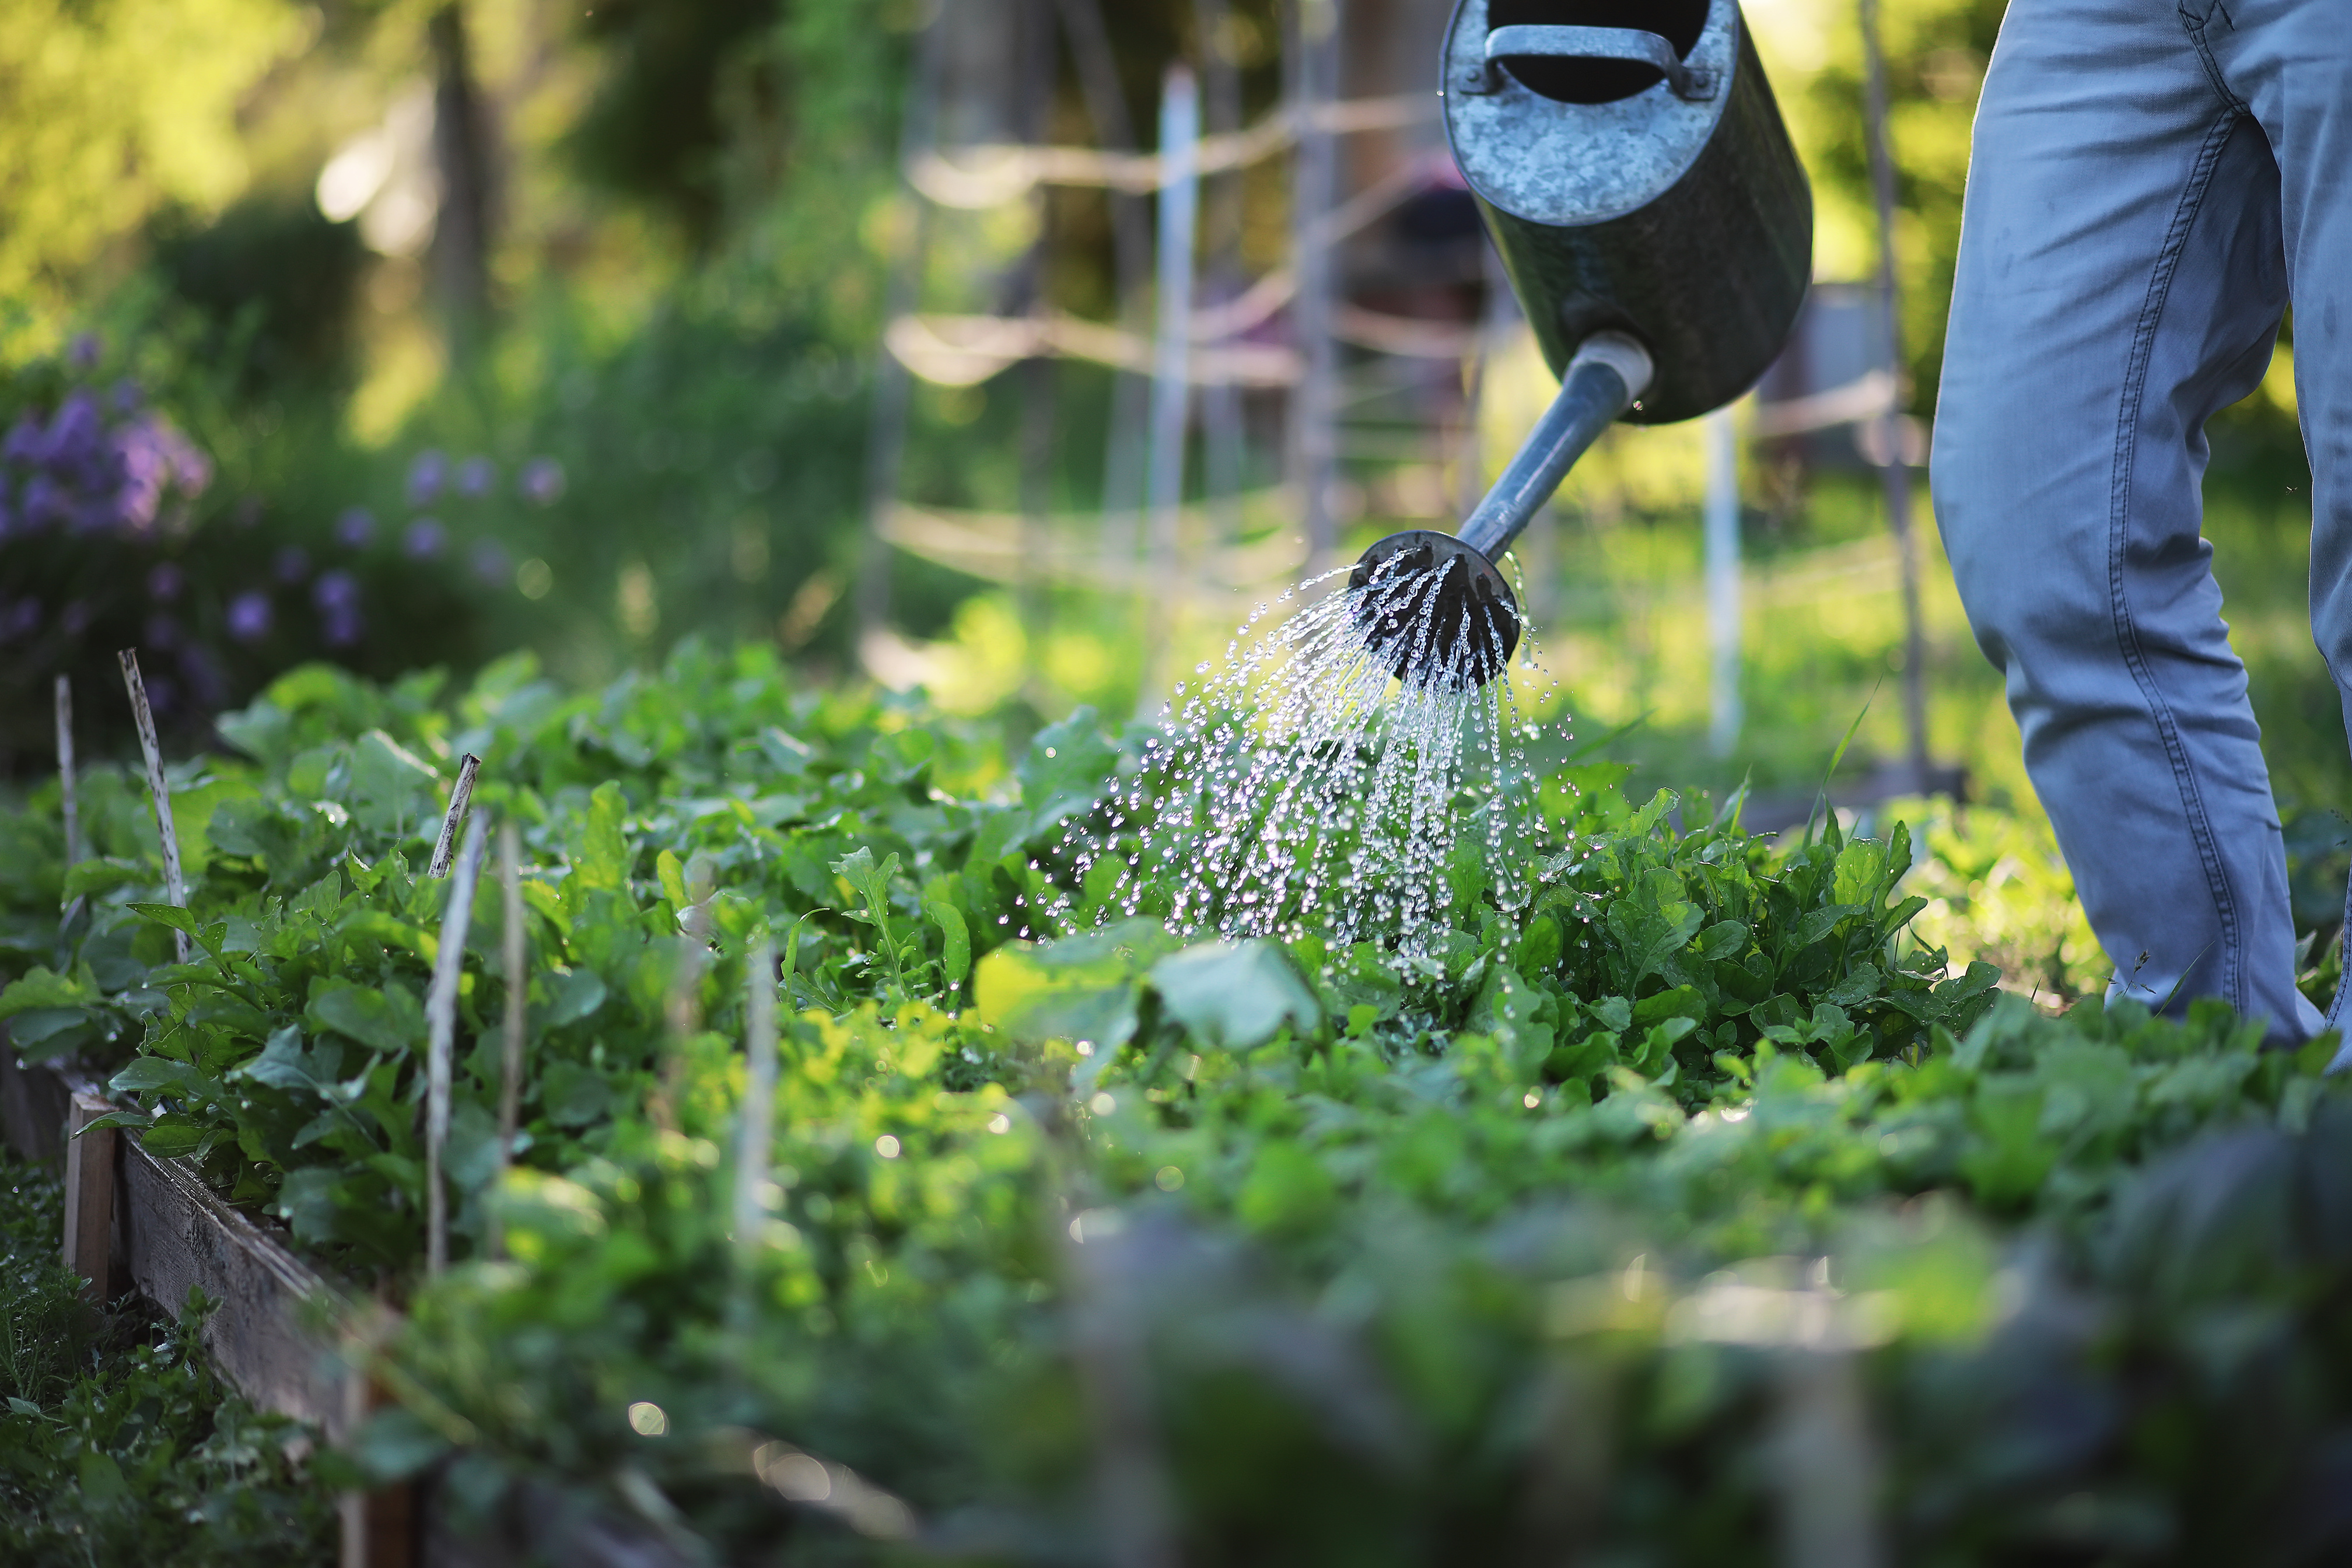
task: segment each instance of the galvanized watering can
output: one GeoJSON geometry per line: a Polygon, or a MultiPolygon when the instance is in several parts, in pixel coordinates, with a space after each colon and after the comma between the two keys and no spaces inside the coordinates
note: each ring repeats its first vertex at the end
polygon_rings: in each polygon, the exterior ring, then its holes
{"type": "Polygon", "coordinates": [[[1360,626],[1400,678],[1437,684],[1483,684],[1506,665],[1521,635],[1517,605],[1494,564],[1610,422],[1671,423],[1713,411],[1748,390],[1776,357],[1795,321],[1810,279],[1812,231],[1811,192],[1735,0],[1459,0],[1444,45],[1443,89],[1451,147],[1562,391],[1458,537],[1422,529],[1390,536],[1369,550],[1351,574],[1360,626]]]}

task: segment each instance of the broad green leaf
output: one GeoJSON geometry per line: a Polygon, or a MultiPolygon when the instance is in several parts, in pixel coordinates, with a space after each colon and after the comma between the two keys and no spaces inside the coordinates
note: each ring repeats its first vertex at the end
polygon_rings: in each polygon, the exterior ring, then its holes
{"type": "Polygon", "coordinates": [[[1161,960],[1151,968],[1150,978],[1166,1009],[1205,1044],[1230,1049],[1245,1049],[1265,1042],[1287,1023],[1301,1036],[1312,1032],[1320,1022],[1320,1007],[1277,943],[1254,940],[1234,944],[1214,943],[1192,947],[1161,960]]]}
{"type": "Polygon", "coordinates": [[[372,1049],[391,1053],[406,1053],[422,1044],[425,1032],[424,1005],[415,994],[396,984],[379,989],[360,987],[347,981],[329,979],[314,983],[304,1016],[316,1028],[331,1029],[372,1049]]]}
{"type": "Polygon", "coordinates": [[[1056,827],[1062,819],[1089,811],[1117,763],[1118,753],[1101,733],[1095,710],[1081,705],[1064,721],[1037,733],[1015,771],[1022,786],[1022,801],[1028,813],[1028,831],[1033,837],[1056,827]]]}
{"type": "Polygon", "coordinates": [[[102,998],[86,966],[72,975],[62,975],[46,968],[37,968],[0,991],[0,1019],[32,1011],[80,1006],[97,1003],[102,998]]]}
{"type": "Polygon", "coordinates": [[[935,900],[926,906],[926,913],[941,931],[943,943],[942,971],[950,986],[960,985],[971,972],[971,940],[962,914],[953,904],[935,900]]]}

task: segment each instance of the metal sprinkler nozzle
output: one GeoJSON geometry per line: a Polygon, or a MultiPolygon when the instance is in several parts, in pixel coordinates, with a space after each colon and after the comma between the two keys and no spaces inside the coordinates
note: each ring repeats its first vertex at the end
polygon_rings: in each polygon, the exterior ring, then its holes
{"type": "Polygon", "coordinates": [[[1505,668],[1521,637],[1523,618],[1509,586],[1494,563],[1551,497],[1573,464],[1651,383],[1654,366],[1647,351],[1628,334],[1606,331],[1586,339],[1566,370],[1559,393],[1457,536],[1429,530],[1406,531],[1382,538],[1365,552],[1349,574],[1354,617],[1372,652],[1407,684],[1482,686],[1505,668]]]}

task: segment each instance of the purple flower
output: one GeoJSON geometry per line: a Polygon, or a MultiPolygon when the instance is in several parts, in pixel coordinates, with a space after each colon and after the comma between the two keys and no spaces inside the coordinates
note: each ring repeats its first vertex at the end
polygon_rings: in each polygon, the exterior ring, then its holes
{"type": "Polygon", "coordinates": [[[447,462],[439,450],[428,449],[419,453],[411,464],[407,478],[407,497],[411,505],[420,507],[431,504],[443,492],[447,478],[447,462]]]}
{"type": "Polygon", "coordinates": [[[38,627],[40,617],[40,605],[38,600],[28,597],[10,605],[0,608],[0,643],[9,642],[28,635],[38,627]]]}
{"type": "Polygon", "coordinates": [[[266,593],[256,590],[241,594],[231,602],[227,614],[228,631],[237,642],[250,644],[258,641],[269,633],[274,619],[271,601],[266,593]]]}
{"type": "Polygon", "coordinates": [[[321,574],[313,584],[311,596],[314,604],[323,614],[331,615],[340,611],[355,611],[360,595],[358,580],[349,571],[334,570],[321,574]]]}
{"type": "Polygon", "coordinates": [[[56,468],[80,469],[87,473],[101,459],[102,419],[95,398],[86,390],[77,390],[65,399],[52,419],[38,455],[39,459],[56,468]]]}
{"type": "Polygon", "coordinates": [[[328,647],[340,648],[351,647],[359,641],[362,631],[362,620],[356,609],[338,609],[328,612],[322,618],[322,637],[328,647]]]}
{"type": "Polygon", "coordinates": [[[150,597],[161,603],[168,603],[176,599],[185,585],[184,574],[177,565],[169,562],[156,563],[147,575],[147,587],[150,597]]]}
{"type": "Polygon", "coordinates": [[[38,461],[42,454],[42,430],[38,420],[29,410],[21,414],[4,442],[0,442],[0,459],[27,464],[38,461]]]}
{"type": "Polygon", "coordinates": [[[273,574],[280,584],[291,584],[299,583],[309,574],[310,563],[308,552],[297,546],[288,545],[277,552],[273,564],[273,574]]]}
{"type": "Polygon", "coordinates": [[[504,584],[510,574],[510,562],[507,551],[495,541],[480,541],[474,545],[469,553],[470,564],[477,576],[485,584],[493,587],[504,584]]]}
{"type": "Polygon", "coordinates": [[[84,601],[73,600],[67,605],[60,616],[60,626],[68,636],[79,637],[88,626],[91,616],[89,607],[84,601]]]}
{"type": "Polygon", "coordinates": [[[181,629],[178,621],[169,614],[159,611],[150,616],[145,624],[142,641],[147,646],[161,649],[170,649],[180,642],[181,629]]]}
{"type": "Polygon", "coordinates": [[[112,389],[111,401],[117,412],[127,415],[136,412],[143,403],[143,391],[134,380],[125,377],[112,389]]]}
{"type": "Polygon", "coordinates": [[[76,336],[69,343],[65,356],[68,367],[77,374],[86,374],[95,367],[102,353],[101,342],[96,333],[85,331],[76,336]]]}
{"type": "Polygon", "coordinates": [[[158,714],[166,714],[175,710],[178,704],[178,687],[176,682],[168,676],[153,675],[145,677],[143,681],[149,700],[151,710],[158,714]]]}
{"type": "Polygon", "coordinates": [[[440,554],[446,542],[446,531],[436,518],[425,517],[418,520],[410,525],[404,535],[404,549],[409,556],[421,560],[433,559],[440,554]]]}
{"type": "Polygon", "coordinates": [[[488,494],[495,483],[497,475],[495,465],[486,456],[476,456],[466,458],[458,468],[456,479],[456,489],[460,496],[469,499],[478,499],[488,494]]]}
{"type": "Polygon", "coordinates": [[[36,472],[26,484],[21,501],[22,521],[28,530],[36,530],[69,519],[73,510],[66,494],[47,472],[36,472]]]}
{"type": "Polygon", "coordinates": [[[342,511],[336,524],[336,539],[346,548],[355,550],[365,549],[373,541],[376,525],[373,514],[366,508],[353,507],[342,511]]]}
{"type": "Polygon", "coordinates": [[[180,652],[179,669],[191,689],[197,706],[208,710],[216,710],[225,705],[227,698],[226,686],[213,655],[200,644],[191,644],[180,652]]]}
{"type": "Polygon", "coordinates": [[[561,463],[551,458],[541,457],[527,462],[520,476],[519,488],[523,497],[533,504],[544,507],[553,504],[563,494],[565,488],[565,472],[561,463]]]}

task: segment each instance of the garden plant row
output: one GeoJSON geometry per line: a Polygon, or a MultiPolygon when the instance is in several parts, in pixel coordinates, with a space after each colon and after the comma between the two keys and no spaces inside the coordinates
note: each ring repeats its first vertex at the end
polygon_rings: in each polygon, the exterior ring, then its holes
{"type": "Polygon", "coordinates": [[[132,779],[94,769],[79,791],[88,853],[68,865],[54,786],[0,819],[0,1007],[25,1058],[77,1058],[110,1078],[121,1127],[405,1316],[373,1372],[399,1399],[352,1447],[379,1478],[428,1472],[460,1526],[518,1536],[557,1499],[618,1516],[677,1562],[1368,1563],[1543,1559],[1623,1562],[2331,1562],[2352,1542],[2352,1114],[2318,1047],[2284,1055],[2220,1009],[2162,1021],[2128,1004],[2050,1018],[1907,939],[1906,838],[1750,837],[1733,802],[1625,801],[1609,767],[1570,769],[1542,790],[1549,840],[1531,901],[1504,909],[1475,857],[1453,864],[1444,930],[1413,954],[1321,940],[1185,941],[1151,919],[1106,920],[1056,857],[1150,737],[1076,714],[1020,747],[907,701],[803,689],[768,654],[684,645],[661,672],[569,697],[510,661],[455,693],[429,676],[383,689],[305,668],[220,726],[234,752],[172,770],[187,907],[163,900],[152,812],[132,779]],[[483,759],[472,809],[520,826],[525,972],[510,973],[494,868],[463,939],[447,1157],[454,1267],[425,1269],[426,1006],[453,880],[424,876],[460,757],[483,759]],[[511,994],[525,1007],[520,1134],[501,1156],[502,1026],[511,994]],[[772,1095],[758,1049],[772,1002],[780,1042],[772,1095]]]}

